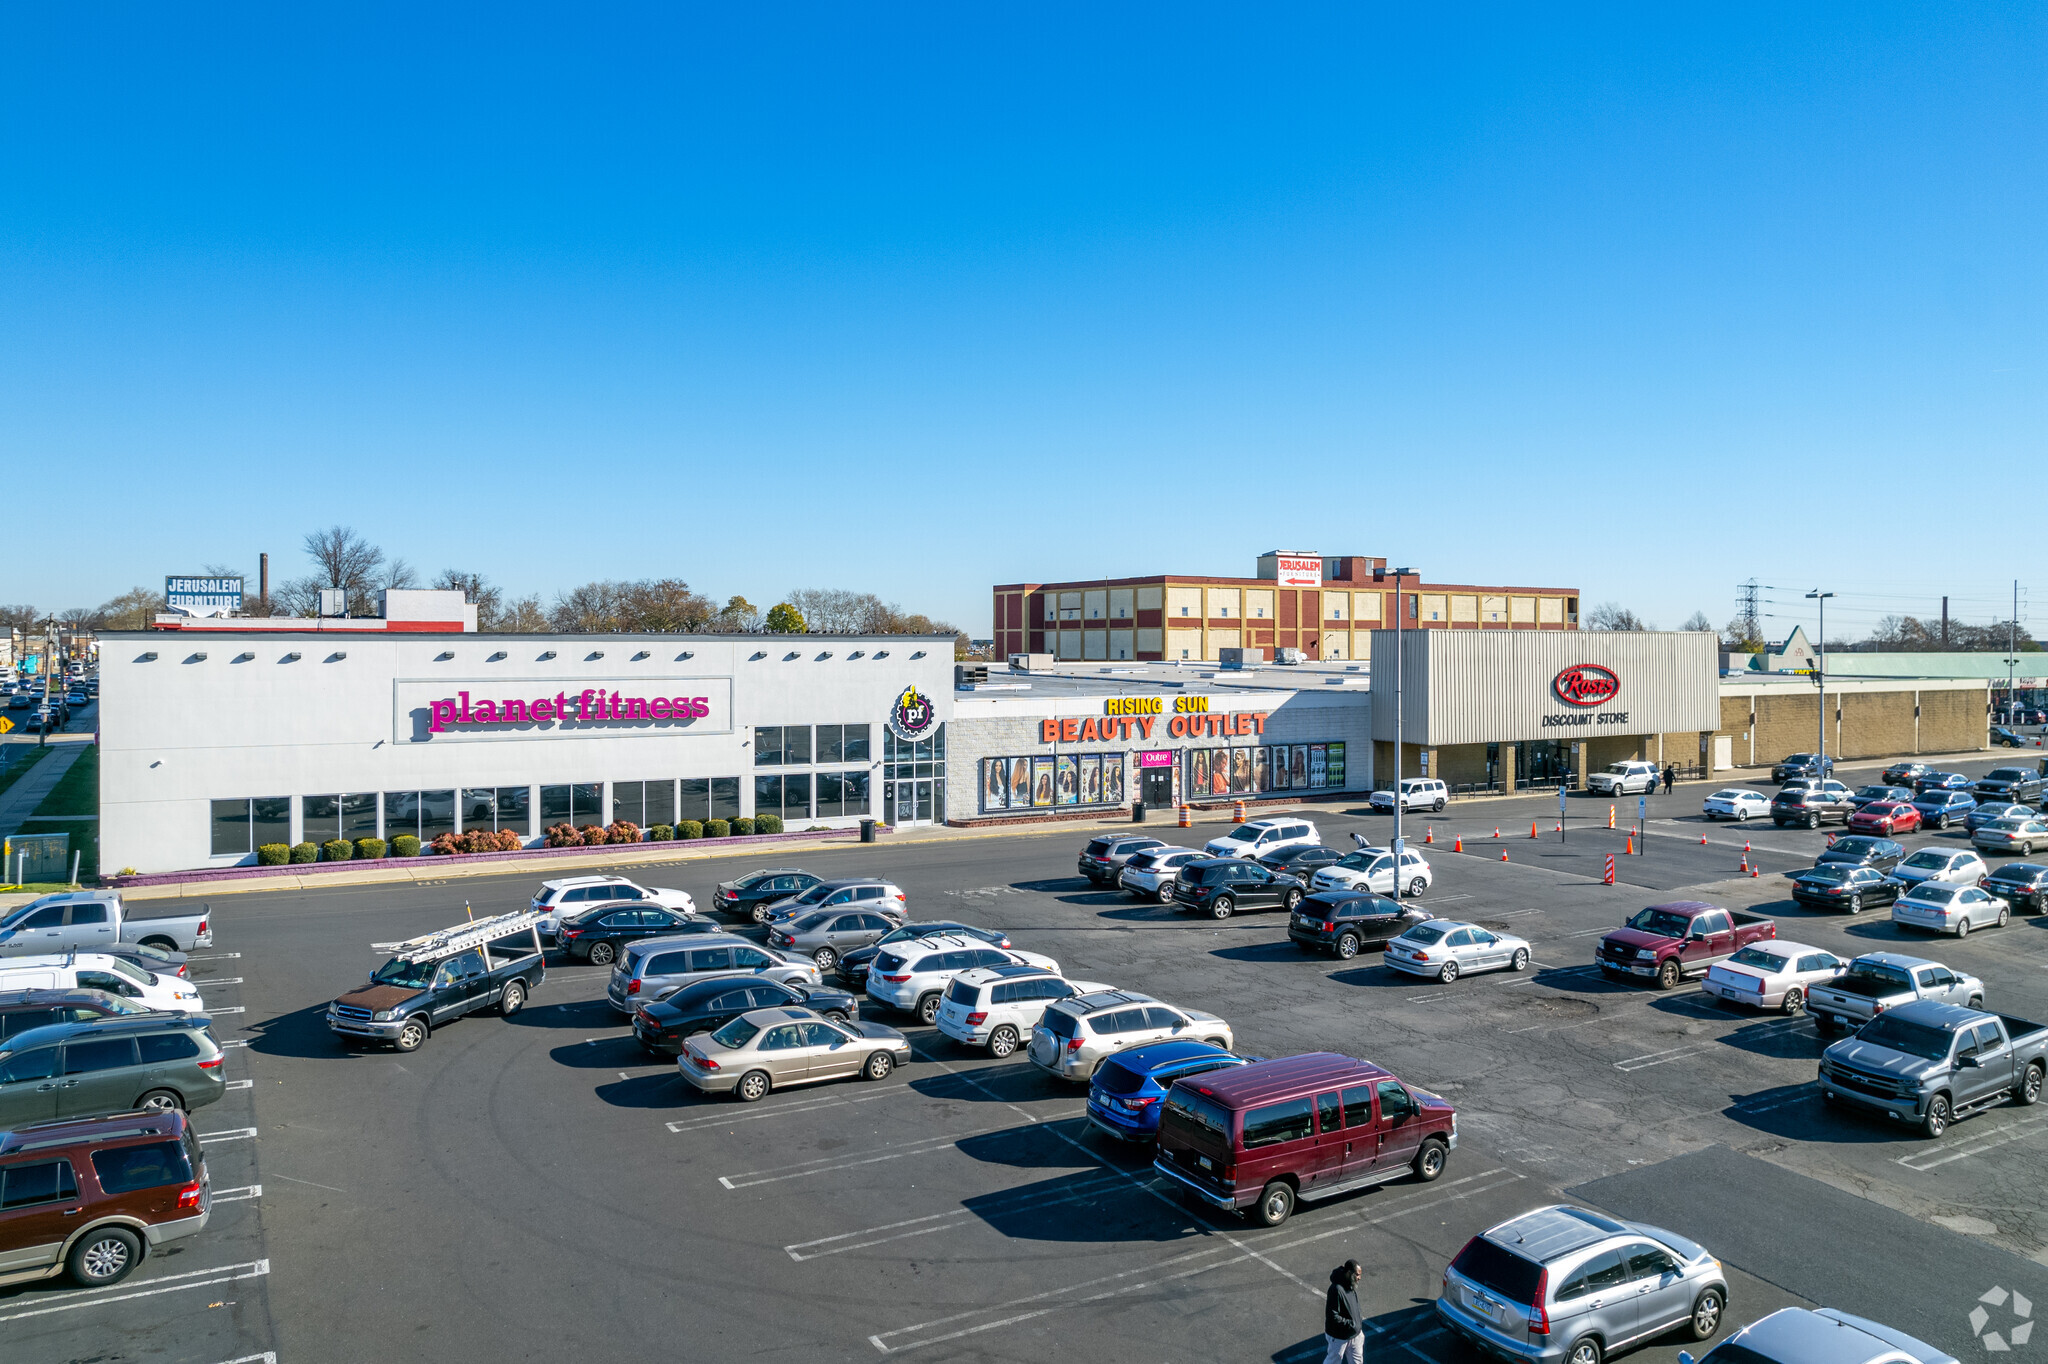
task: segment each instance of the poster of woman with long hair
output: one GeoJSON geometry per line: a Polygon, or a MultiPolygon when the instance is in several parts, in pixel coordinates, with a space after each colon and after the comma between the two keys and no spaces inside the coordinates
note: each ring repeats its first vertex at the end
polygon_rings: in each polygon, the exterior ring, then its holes
{"type": "Polygon", "coordinates": [[[1229,751],[1226,747],[1210,750],[1210,769],[1211,775],[1210,790],[1213,795],[1227,795],[1230,789],[1229,768],[1229,751]]]}
{"type": "Polygon", "coordinates": [[[1050,758],[1036,758],[1031,760],[1032,774],[1032,805],[1041,807],[1054,805],[1054,761],[1050,758]]]}
{"type": "Polygon", "coordinates": [[[1231,777],[1230,786],[1232,794],[1247,794],[1252,791],[1251,778],[1251,750],[1247,748],[1233,748],[1231,752],[1231,777]]]}
{"type": "Polygon", "coordinates": [[[1015,808],[1028,808],[1032,803],[1031,759],[1021,757],[1010,760],[1010,807],[1015,808]]]}
{"type": "Polygon", "coordinates": [[[1055,804],[1065,805],[1078,803],[1079,790],[1076,758],[1069,755],[1057,755],[1055,759],[1055,804]]]}
{"type": "Polygon", "coordinates": [[[1124,756],[1120,754],[1104,755],[1103,764],[1103,783],[1102,800],[1108,804],[1121,804],[1124,798],[1124,756]]]}
{"type": "Polygon", "coordinates": [[[1079,803],[1092,805],[1101,803],[1101,770],[1102,760],[1100,755],[1091,754],[1079,758],[1080,776],[1080,792],[1079,803]]]}
{"type": "Polygon", "coordinates": [[[1299,744],[1290,746],[1291,762],[1291,785],[1297,789],[1306,789],[1308,784],[1307,765],[1307,744],[1299,744]]]}
{"type": "Polygon", "coordinates": [[[1188,750],[1187,759],[1190,766],[1188,785],[1191,796],[1197,797],[1207,795],[1209,788],[1209,754],[1207,749],[1188,750]]]}
{"type": "Polygon", "coordinates": [[[1255,790],[1262,793],[1272,790],[1272,776],[1270,760],[1271,749],[1264,747],[1253,750],[1254,783],[1255,790]]]}

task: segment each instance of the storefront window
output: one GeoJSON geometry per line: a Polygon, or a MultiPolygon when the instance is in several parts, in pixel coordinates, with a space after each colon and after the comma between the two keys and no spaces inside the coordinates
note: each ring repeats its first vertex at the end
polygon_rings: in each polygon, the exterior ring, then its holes
{"type": "Polygon", "coordinates": [[[644,801],[643,797],[645,782],[614,782],[612,786],[612,817],[613,821],[624,820],[643,828],[648,827],[644,816],[644,801]]]}
{"type": "Polygon", "coordinates": [[[602,819],[602,783],[541,786],[541,816],[543,827],[564,823],[580,826],[599,823],[602,819]]]}
{"type": "Polygon", "coordinates": [[[869,787],[868,772],[822,772],[817,774],[816,817],[823,818],[869,814],[868,793],[869,787]]]}
{"type": "Polygon", "coordinates": [[[865,724],[848,725],[821,725],[816,727],[816,763],[822,765],[846,762],[866,762],[870,760],[869,726],[865,724]]]}
{"type": "Polygon", "coordinates": [[[466,788],[460,792],[461,829],[509,830],[524,837],[531,836],[530,820],[531,816],[530,788],[522,786],[503,788],[466,788]]]}
{"type": "Polygon", "coordinates": [[[756,766],[780,765],[782,761],[783,729],[779,726],[756,726],[753,731],[754,761],[756,766]]]}
{"type": "Polygon", "coordinates": [[[245,855],[253,851],[249,800],[245,798],[232,800],[215,800],[210,802],[211,854],[215,856],[245,855]]]}
{"type": "Polygon", "coordinates": [[[461,823],[464,830],[477,829],[494,830],[497,826],[497,793],[495,788],[466,788],[461,791],[461,823]]]}
{"type": "Polygon", "coordinates": [[[339,798],[335,796],[308,796],[300,798],[302,840],[319,844],[340,838],[340,815],[339,798]]]}
{"type": "Polygon", "coordinates": [[[945,768],[945,727],[942,723],[929,737],[915,742],[904,740],[885,729],[882,806],[885,822],[896,823],[934,818],[930,810],[943,808],[945,768]],[[927,814],[919,815],[919,809],[927,809],[927,814]]]}
{"type": "Polygon", "coordinates": [[[342,828],[341,836],[351,841],[378,836],[378,796],[373,793],[360,793],[340,796],[342,828]]]}
{"type": "Polygon", "coordinates": [[[684,778],[679,782],[680,794],[676,815],[677,820],[693,820],[701,822],[711,819],[731,820],[740,817],[740,800],[741,778],[735,777],[715,778],[684,778]]]}
{"type": "Polygon", "coordinates": [[[785,726],[783,730],[783,762],[790,765],[808,765],[811,760],[811,730],[809,726],[785,726]]]}
{"type": "MultiPolygon", "coordinates": [[[[811,762],[812,742],[811,726],[757,726],[754,730],[755,766],[806,765],[811,762]]],[[[829,726],[820,728],[837,731],[843,727],[829,726]]],[[[850,726],[843,728],[865,730],[865,726],[850,726]]],[[[841,761],[837,757],[819,761],[841,761]]]]}

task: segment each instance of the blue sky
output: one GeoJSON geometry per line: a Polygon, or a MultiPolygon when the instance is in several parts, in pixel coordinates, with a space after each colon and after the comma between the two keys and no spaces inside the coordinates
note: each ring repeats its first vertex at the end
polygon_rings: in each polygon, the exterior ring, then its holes
{"type": "Polygon", "coordinates": [[[0,600],[74,606],[213,561],[301,574],[304,531],[344,522],[429,571],[457,565],[542,596],[588,578],[669,575],[766,604],[798,585],[866,589],[986,633],[990,583],[1168,571],[1245,574],[1273,546],[1389,555],[1453,581],[1575,586],[1671,626],[1697,607],[1725,621],[1738,579],[1844,589],[1830,634],[1955,595],[1957,615],[1989,620],[2041,556],[2048,11],[2020,6],[1474,8],[1125,6],[727,7],[628,3],[575,11],[508,6],[13,6],[0,26],[0,459],[44,472],[12,481],[0,600]]]}

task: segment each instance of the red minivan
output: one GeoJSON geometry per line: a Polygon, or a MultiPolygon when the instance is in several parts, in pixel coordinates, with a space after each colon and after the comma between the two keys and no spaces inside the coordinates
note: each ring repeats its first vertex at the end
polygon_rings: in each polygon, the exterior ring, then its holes
{"type": "Polygon", "coordinates": [[[1243,1213],[1265,1227],[1281,1224],[1301,1201],[1314,1201],[1410,1175],[1425,1183],[1439,1177],[1457,1141],[1455,1109],[1438,1095],[1408,1085],[1373,1063],[1326,1052],[1269,1060],[1183,1079],[1173,1084],[1162,1109],[1155,1168],[1206,1204],[1243,1213]]]}

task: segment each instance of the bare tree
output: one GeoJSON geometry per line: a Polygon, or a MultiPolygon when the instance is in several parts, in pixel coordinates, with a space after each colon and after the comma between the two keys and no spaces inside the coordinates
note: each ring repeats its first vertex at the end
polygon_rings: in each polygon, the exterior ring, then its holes
{"type": "Polygon", "coordinates": [[[1713,632],[1714,628],[1709,618],[1704,611],[1697,610],[1678,628],[1682,631],[1691,632],[1713,632]]]}
{"type": "Polygon", "coordinates": [[[42,623],[46,618],[35,606],[28,604],[15,604],[11,605],[0,605],[0,626],[31,630],[42,623]]]}
{"type": "Polygon", "coordinates": [[[418,575],[411,563],[402,557],[392,557],[385,565],[377,581],[377,586],[384,590],[416,589],[420,586],[418,575]]]}
{"type": "Polygon", "coordinates": [[[554,630],[566,633],[665,632],[700,632],[710,628],[718,613],[712,602],[677,579],[589,582],[558,597],[549,617],[554,630]]]}
{"type": "Polygon", "coordinates": [[[99,608],[73,607],[58,613],[57,620],[63,627],[74,632],[89,631],[102,628],[103,613],[99,608]]]}
{"type": "Polygon", "coordinates": [[[729,598],[728,602],[705,628],[715,633],[752,633],[760,631],[762,624],[762,612],[742,596],[735,595],[729,598]]]}
{"type": "Polygon", "coordinates": [[[1766,642],[1751,631],[1752,622],[1747,615],[1737,614],[1721,631],[1723,643],[1732,651],[1755,653],[1764,650],[1766,642]]]}
{"type": "Polygon", "coordinates": [[[154,622],[156,614],[167,609],[165,597],[162,591],[154,588],[139,586],[109,600],[97,609],[102,622],[99,628],[114,630],[139,630],[149,628],[154,622]]]}
{"type": "Polygon", "coordinates": [[[493,631],[501,629],[499,622],[504,603],[502,591],[481,574],[451,568],[444,571],[429,585],[436,589],[463,592],[466,603],[478,607],[478,630],[493,631]]]}
{"type": "Polygon", "coordinates": [[[1597,631],[1644,631],[1653,628],[1630,609],[1610,601],[1595,606],[1586,616],[1586,628],[1597,631]]]}
{"type": "Polygon", "coordinates": [[[812,632],[825,633],[831,632],[873,634],[959,634],[955,626],[919,613],[909,613],[871,593],[857,593],[843,589],[811,589],[793,590],[785,599],[803,618],[812,632]]]}
{"type": "MultiPolygon", "coordinates": [[[[318,566],[312,588],[340,588],[345,592],[348,609],[352,614],[369,615],[376,609],[375,592],[381,587],[405,585],[387,581],[386,554],[351,528],[334,526],[307,534],[303,541],[305,552],[318,566]]],[[[401,559],[394,564],[410,581],[413,570],[401,559]]],[[[308,580],[298,580],[288,586],[304,589],[308,580]]],[[[311,614],[308,610],[294,614],[311,614]]]]}
{"type": "Polygon", "coordinates": [[[553,629],[550,620],[537,596],[528,596],[505,605],[495,616],[491,624],[480,625],[480,629],[498,632],[521,633],[545,633],[553,629]]]}

